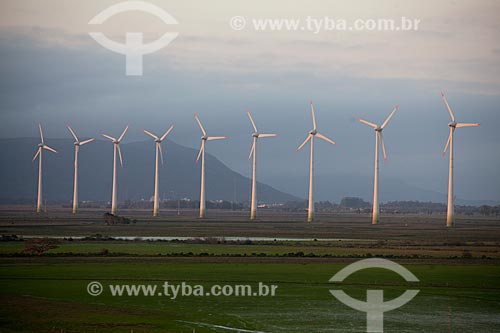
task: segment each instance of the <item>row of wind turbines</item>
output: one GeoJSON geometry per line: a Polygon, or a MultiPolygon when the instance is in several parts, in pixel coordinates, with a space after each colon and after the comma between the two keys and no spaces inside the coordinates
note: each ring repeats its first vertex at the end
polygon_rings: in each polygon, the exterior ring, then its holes
{"type": "MultiPolygon", "coordinates": [[[[359,121],[373,128],[375,132],[374,194],[373,192],[372,224],[377,224],[379,220],[379,202],[378,198],[379,186],[379,147],[382,147],[383,159],[387,159],[386,149],[382,132],[398,109],[397,104],[381,126],[363,119],[355,118],[359,121]]],[[[454,223],[453,190],[453,138],[455,128],[480,126],[478,123],[457,123],[445,95],[441,93],[444,102],[451,118],[449,125],[449,135],[443,153],[443,157],[449,147],[449,173],[448,182],[447,227],[451,227],[454,223]]],[[[310,146],[309,177],[308,212],[307,222],[312,222],[314,218],[313,183],[314,141],[316,137],[334,145],[335,141],[318,132],[314,106],[310,101],[313,127],[303,142],[295,151],[300,151],[308,142],[310,146]]],[[[257,142],[259,138],[275,137],[279,134],[263,134],[258,132],[257,127],[249,111],[246,111],[254,131],[252,135],[253,141],[248,159],[252,159],[251,202],[250,219],[254,220],[257,215],[257,183],[256,179],[257,159],[257,142]]],[[[201,180],[199,217],[203,219],[206,215],[205,201],[205,149],[207,141],[226,139],[226,136],[209,136],[196,113],[194,117],[202,133],[200,149],[196,159],[197,164],[201,157],[201,180]]],[[[155,167],[153,216],[159,216],[159,162],[163,163],[163,153],[161,144],[172,130],[174,126],[172,124],[162,136],[158,136],[144,129],[144,133],[153,138],[155,143],[155,167]]],[[[126,126],[120,136],[116,138],[106,134],[100,134],[113,143],[113,167],[111,213],[115,215],[117,204],[117,156],[120,161],[120,165],[123,166],[123,160],[120,148],[120,144],[130,126],[126,126]]],[[[80,141],[72,128],[68,125],[68,129],[75,140],[73,205],[72,212],[76,215],[78,208],[78,156],[80,147],[95,140],[95,138],[80,141]]],[[[33,161],[38,157],[38,185],[37,212],[41,213],[42,199],[42,155],[44,149],[56,153],[56,150],[45,144],[42,128],[39,123],[41,142],[35,155],[33,161]]]]}

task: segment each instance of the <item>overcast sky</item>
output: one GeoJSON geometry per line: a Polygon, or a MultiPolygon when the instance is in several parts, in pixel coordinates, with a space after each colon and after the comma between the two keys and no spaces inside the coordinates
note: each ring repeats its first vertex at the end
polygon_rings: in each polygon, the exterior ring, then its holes
{"type": "Polygon", "coordinates": [[[260,180],[297,195],[297,185],[306,191],[308,152],[294,152],[312,127],[308,100],[314,100],[319,131],[339,142],[337,147],[318,141],[316,159],[317,175],[344,174],[356,181],[356,176],[371,177],[373,170],[374,131],[356,120],[356,116],[381,124],[396,103],[400,109],[384,131],[389,160],[381,166],[382,177],[404,182],[423,189],[446,193],[448,159],[440,156],[447,139],[449,116],[439,94],[444,90],[459,122],[480,122],[480,128],[461,128],[456,131],[456,196],[465,199],[500,200],[500,89],[500,2],[492,1],[151,1],[172,15],[180,24],[168,25],[148,13],[133,12],[118,14],[97,28],[87,24],[96,14],[118,1],[31,0],[3,0],[0,5],[0,138],[36,136],[38,120],[43,123],[47,137],[69,137],[64,125],[69,124],[83,137],[106,133],[117,136],[128,122],[132,126],[124,141],[144,140],[143,127],[159,133],[175,122],[172,140],[186,146],[198,148],[200,132],[193,118],[197,112],[210,135],[229,135],[227,142],[210,142],[207,149],[230,167],[249,176],[248,155],[251,143],[251,127],[244,110],[249,107],[261,132],[278,132],[281,137],[259,141],[260,180]],[[407,17],[421,20],[418,31],[323,31],[316,34],[310,31],[255,31],[249,27],[240,31],[232,30],[228,22],[235,15],[244,16],[248,26],[253,18],[325,18],[352,20],[407,17]],[[162,50],[144,57],[144,76],[125,76],[125,57],[101,47],[87,34],[97,29],[121,44],[126,32],[144,32],[146,41],[152,41],[169,31],[179,32],[179,37],[162,50]]]}

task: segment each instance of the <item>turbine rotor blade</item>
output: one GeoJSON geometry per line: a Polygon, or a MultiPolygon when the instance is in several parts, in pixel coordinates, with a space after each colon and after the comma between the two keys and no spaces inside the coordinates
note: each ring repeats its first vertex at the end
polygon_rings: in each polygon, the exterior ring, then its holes
{"type": "Polygon", "coordinates": [[[168,130],[161,136],[160,141],[163,141],[172,130],[174,127],[173,123],[168,130]]]}
{"type": "Polygon", "coordinates": [[[35,160],[38,156],[40,154],[41,148],[38,148],[38,149],[32,160],[32,162],[35,161],[35,160]]]}
{"type": "Polygon", "coordinates": [[[37,125],[39,125],[39,129],[41,140],[41,142],[43,145],[44,141],[43,131],[40,123],[37,125]]]}
{"type": "Polygon", "coordinates": [[[330,143],[335,145],[336,143],[336,142],[325,136],[318,132],[317,134],[316,132],[316,135],[317,137],[326,141],[330,143]]]}
{"type": "Polygon", "coordinates": [[[117,141],[120,142],[122,140],[129,128],[129,126],[128,124],[120,136],[117,141]]]}
{"type": "Polygon", "coordinates": [[[446,98],[444,94],[444,93],[441,92],[441,95],[447,108],[451,118],[453,122],[455,122],[455,118],[446,98]]]}
{"type": "Polygon", "coordinates": [[[311,139],[311,134],[309,134],[302,144],[296,149],[297,152],[302,149],[305,144],[311,139]]]}
{"type": "Polygon", "coordinates": [[[162,166],[164,163],[163,153],[161,145],[161,143],[158,143],[158,148],[160,153],[161,161],[162,166]]]}
{"type": "Polygon", "coordinates": [[[456,126],[456,128],[465,127],[476,127],[481,125],[478,123],[458,123],[456,126]]]}
{"type": "Polygon", "coordinates": [[[50,151],[56,153],[58,153],[56,150],[46,145],[43,145],[42,148],[50,151]]]}
{"type": "Polygon", "coordinates": [[[123,168],[123,162],[121,150],[119,144],[117,144],[117,148],[119,156],[120,162],[120,164],[123,168]]]}
{"type": "Polygon", "coordinates": [[[444,149],[442,153],[443,157],[444,156],[447,150],[451,140],[452,133],[452,129],[450,127],[450,132],[448,138],[444,149]]]}
{"type": "Polygon", "coordinates": [[[229,138],[226,136],[218,136],[216,137],[209,137],[208,136],[207,141],[218,140],[229,138]]]}
{"type": "Polygon", "coordinates": [[[375,124],[371,122],[364,120],[360,118],[357,118],[355,119],[365,124],[374,128],[375,128],[379,127],[375,124]]]}
{"type": "Polygon", "coordinates": [[[83,145],[91,142],[95,140],[95,138],[93,138],[80,142],[80,145],[83,145]]]}
{"type": "Polygon", "coordinates": [[[158,140],[158,137],[150,132],[146,130],[144,130],[142,131],[156,140],[158,140]]]}
{"type": "Polygon", "coordinates": [[[248,157],[248,160],[250,160],[252,156],[253,153],[254,155],[255,149],[255,141],[254,141],[251,148],[250,153],[248,157]]]}
{"type": "Polygon", "coordinates": [[[259,138],[274,137],[279,136],[279,134],[259,134],[258,136],[259,138]]]}
{"type": "Polygon", "coordinates": [[[115,141],[117,140],[115,138],[110,136],[106,134],[101,134],[101,136],[102,136],[109,139],[110,140],[114,142],[115,141]]]}
{"type": "Polygon", "coordinates": [[[199,160],[203,150],[204,150],[204,145],[202,144],[200,148],[199,152],[196,159],[196,163],[198,163],[199,160]]]}
{"type": "Polygon", "coordinates": [[[310,103],[312,115],[313,125],[313,130],[316,130],[317,129],[317,125],[315,115],[314,108],[312,103],[312,99],[310,102],[310,103]]]}
{"type": "Polygon", "coordinates": [[[393,110],[381,126],[382,129],[386,126],[389,121],[393,116],[398,109],[398,105],[396,105],[393,110]]]}
{"type": "Polygon", "coordinates": [[[379,135],[381,143],[382,149],[384,160],[387,160],[387,158],[385,146],[384,140],[381,132],[377,132],[378,136],[379,135]]]}
{"type": "Polygon", "coordinates": [[[249,111],[248,110],[246,111],[249,118],[251,122],[255,132],[259,132],[257,130],[257,128],[253,119],[249,111]]]}
{"type": "Polygon", "coordinates": [[[70,126],[67,126],[67,127],[71,133],[74,138],[76,142],[80,142],[79,141],[76,135],[70,126]]]}
{"type": "Polygon", "coordinates": [[[204,136],[206,136],[207,135],[205,130],[202,124],[197,115],[196,113],[194,116],[204,136]]]}

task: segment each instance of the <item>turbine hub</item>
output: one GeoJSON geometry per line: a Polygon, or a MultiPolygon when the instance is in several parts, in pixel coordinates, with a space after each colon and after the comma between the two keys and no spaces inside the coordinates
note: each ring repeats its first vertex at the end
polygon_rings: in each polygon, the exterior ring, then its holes
{"type": "Polygon", "coordinates": [[[451,127],[455,128],[457,124],[456,122],[451,122],[447,125],[450,127],[451,127]]]}
{"type": "Polygon", "coordinates": [[[376,130],[374,131],[378,132],[382,132],[383,128],[379,127],[378,127],[374,129],[376,130]]]}
{"type": "Polygon", "coordinates": [[[77,141],[75,141],[74,144],[75,146],[79,146],[81,144],[77,141]]]}
{"type": "Polygon", "coordinates": [[[38,146],[40,148],[42,148],[44,145],[41,143],[39,143],[38,146]]]}
{"type": "Polygon", "coordinates": [[[160,138],[156,139],[155,140],[156,143],[161,143],[161,142],[160,138]]]}
{"type": "Polygon", "coordinates": [[[309,134],[314,135],[318,134],[317,133],[317,130],[311,130],[309,133],[309,134]]]}
{"type": "Polygon", "coordinates": [[[252,134],[253,137],[258,138],[259,136],[260,135],[256,132],[252,134]]]}
{"type": "Polygon", "coordinates": [[[204,135],[206,136],[202,136],[201,139],[201,140],[205,140],[205,142],[208,138],[208,136],[204,135]]]}

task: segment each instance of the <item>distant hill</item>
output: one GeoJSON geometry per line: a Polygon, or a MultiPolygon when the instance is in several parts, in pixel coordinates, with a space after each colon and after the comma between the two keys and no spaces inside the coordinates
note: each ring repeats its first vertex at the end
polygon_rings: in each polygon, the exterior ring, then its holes
{"type": "MultiPolygon", "coordinates": [[[[37,162],[33,163],[32,159],[39,142],[39,138],[18,138],[14,139],[0,139],[0,201],[9,202],[16,200],[35,200],[37,191],[37,162]]],[[[171,141],[166,140],[163,145],[165,163],[160,172],[160,181],[161,197],[171,199],[185,198],[198,199],[200,183],[200,165],[195,163],[197,150],[179,145],[171,141]]],[[[149,200],[153,194],[154,168],[154,143],[149,141],[120,144],[125,165],[118,170],[118,200],[149,200]]],[[[82,147],[79,157],[79,197],[81,201],[109,201],[111,194],[112,166],[112,144],[107,141],[98,140],[82,147]]],[[[45,139],[48,144],[59,151],[59,155],[44,151],[44,199],[51,201],[70,201],[72,197],[72,189],[74,149],[73,141],[69,139],[45,139]]],[[[212,155],[206,154],[206,191],[207,200],[222,200],[244,202],[250,200],[250,179],[232,170],[212,155]]],[[[258,200],[264,202],[283,202],[301,199],[264,184],[258,183],[258,200]]]]}

